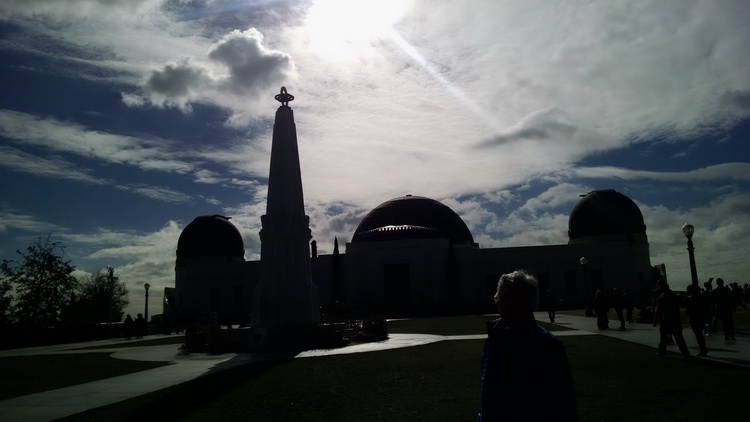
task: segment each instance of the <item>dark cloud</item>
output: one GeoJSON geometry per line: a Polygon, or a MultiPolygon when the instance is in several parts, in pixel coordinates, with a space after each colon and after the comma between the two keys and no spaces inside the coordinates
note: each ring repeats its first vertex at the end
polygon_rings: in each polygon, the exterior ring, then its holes
{"type": "Polygon", "coordinates": [[[750,91],[743,91],[737,90],[725,94],[723,97],[724,102],[728,104],[735,110],[744,113],[750,112],[750,91]]]}
{"type": "Polygon", "coordinates": [[[277,50],[270,49],[263,45],[263,36],[257,29],[252,28],[246,31],[235,30],[223,38],[209,49],[208,57],[216,62],[220,63],[228,68],[230,72],[230,77],[221,81],[221,85],[233,91],[238,91],[247,93],[263,90],[270,86],[274,86],[284,82],[293,67],[291,57],[287,54],[277,50]]]}
{"type": "Polygon", "coordinates": [[[497,146],[517,141],[526,140],[558,140],[569,139],[572,134],[576,132],[577,127],[570,123],[566,122],[567,118],[561,111],[555,109],[551,109],[531,114],[523,119],[509,131],[479,143],[474,146],[477,148],[485,148],[497,146]]]}
{"type": "Polygon", "coordinates": [[[181,63],[169,63],[159,70],[155,70],[150,73],[146,81],[146,88],[153,92],[169,98],[182,98],[186,97],[194,90],[207,82],[209,78],[207,70],[194,62],[191,58],[187,58],[181,63]]]}

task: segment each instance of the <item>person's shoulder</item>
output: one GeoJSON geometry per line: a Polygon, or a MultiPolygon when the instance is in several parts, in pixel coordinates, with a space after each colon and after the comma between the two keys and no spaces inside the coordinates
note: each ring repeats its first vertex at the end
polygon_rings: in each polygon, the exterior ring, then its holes
{"type": "Polygon", "coordinates": [[[537,322],[536,327],[535,334],[542,339],[546,341],[555,342],[561,343],[559,339],[553,334],[545,328],[540,325],[537,322]]]}

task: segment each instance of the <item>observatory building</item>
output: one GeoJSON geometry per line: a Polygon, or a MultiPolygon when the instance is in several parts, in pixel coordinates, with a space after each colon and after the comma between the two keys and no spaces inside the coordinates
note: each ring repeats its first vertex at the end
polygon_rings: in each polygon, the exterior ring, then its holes
{"type": "Polygon", "coordinates": [[[199,216],[184,228],[177,243],[175,278],[175,309],[181,315],[210,314],[222,321],[247,322],[264,330],[286,325],[309,325],[319,323],[319,309],[334,306],[358,312],[393,317],[482,313],[496,311],[492,299],[499,275],[521,268],[534,273],[540,284],[540,294],[549,290],[568,306],[584,307],[599,289],[609,293],[616,287],[636,297],[645,295],[653,282],[646,227],[640,210],[630,198],[613,190],[595,190],[582,197],[570,212],[568,227],[569,240],[567,244],[501,248],[480,248],[460,216],[439,201],[416,195],[407,195],[387,200],[370,211],[362,220],[346,245],[346,253],[339,253],[338,239],[334,239],[334,253],[327,255],[317,255],[304,210],[296,133],[292,111],[288,104],[293,98],[282,89],[287,99],[277,111],[273,139],[267,210],[261,221],[261,261],[245,261],[242,235],[226,216],[216,215],[199,216]]]}

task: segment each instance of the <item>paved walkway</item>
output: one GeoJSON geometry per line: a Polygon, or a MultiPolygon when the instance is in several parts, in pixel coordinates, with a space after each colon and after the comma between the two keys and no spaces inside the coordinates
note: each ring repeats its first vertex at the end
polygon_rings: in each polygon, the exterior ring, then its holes
{"type": "MultiPolygon", "coordinates": [[[[116,377],[0,401],[0,421],[47,421],[114,403],[185,382],[203,375],[223,370],[254,361],[272,358],[268,355],[247,353],[214,355],[198,354],[182,355],[177,350],[177,345],[150,346],[122,348],[123,341],[107,340],[101,341],[0,351],[0,357],[45,354],[111,352],[113,357],[122,359],[171,362],[171,365],[116,377]],[[111,348],[90,350],[70,350],[75,348],[112,345],[111,348]]],[[[625,330],[597,330],[595,318],[558,314],[556,323],[574,330],[554,332],[557,336],[580,335],[603,335],[641,344],[655,348],[659,338],[658,329],[648,324],[629,324],[625,330]]],[[[333,350],[316,350],[299,353],[299,358],[341,354],[370,352],[395,348],[416,346],[445,340],[457,341],[471,339],[484,339],[486,335],[444,336],[421,334],[391,334],[387,341],[355,345],[333,350]]],[[[722,335],[713,333],[707,337],[709,359],[727,362],[750,368],[750,336],[738,336],[736,341],[724,341],[722,335]]],[[[689,348],[694,355],[699,351],[691,330],[685,330],[684,334],[689,348]]],[[[536,313],[538,321],[548,321],[546,313],[536,313]]],[[[617,323],[610,320],[610,326],[615,327],[617,323]]],[[[676,351],[676,346],[669,346],[669,350],[676,351]]]]}

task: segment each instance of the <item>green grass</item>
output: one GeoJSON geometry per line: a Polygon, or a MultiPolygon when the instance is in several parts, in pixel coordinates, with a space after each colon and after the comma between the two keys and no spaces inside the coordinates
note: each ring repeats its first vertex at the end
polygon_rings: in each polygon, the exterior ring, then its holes
{"type": "MultiPolygon", "coordinates": [[[[67,418],[71,421],[103,420],[118,421],[158,418],[191,421],[211,420],[284,421],[412,421],[433,420],[448,421],[473,420],[479,401],[479,362],[483,340],[447,341],[416,347],[368,353],[256,363],[194,380],[188,383],[67,418]]],[[[578,397],[579,420],[584,421],[659,421],[749,420],[750,412],[744,404],[745,386],[750,372],[737,367],[700,360],[684,362],[678,354],[669,352],[665,358],[654,358],[655,349],[603,336],[560,337],[567,347],[578,397]]],[[[541,390],[534,403],[543,405],[546,394],[555,394],[541,390]]]]}
{"type": "Polygon", "coordinates": [[[126,341],[105,345],[84,347],[71,349],[66,350],[94,350],[101,349],[124,348],[165,345],[174,344],[183,344],[185,340],[184,334],[179,336],[170,336],[161,338],[136,341],[126,341]]]}
{"type": "Polygon", "coordinates": [[[164,362],[153,362],[133,361],[111,358],[109,353],[80,353],[78,354],[63,354],[1,357],[0,363],[0,400],[79,384],[159,367],[170,363],[164,362]]]}

